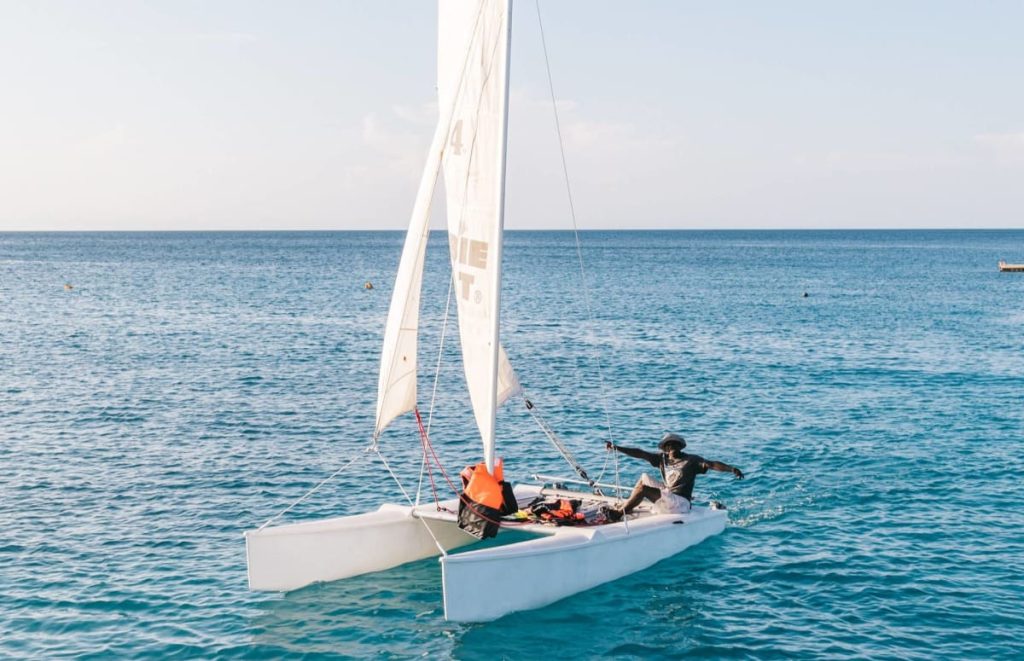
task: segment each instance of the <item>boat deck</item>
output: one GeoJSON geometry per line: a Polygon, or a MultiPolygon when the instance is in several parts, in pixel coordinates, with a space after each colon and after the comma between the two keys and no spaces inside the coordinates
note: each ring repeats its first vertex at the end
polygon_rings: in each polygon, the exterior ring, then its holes
{"type": "MultiPolygon", "coordinates": [[[[530,534],[547,535],[569,534],[589,538],[599,531],[628,533],[630,526],[641,529],[646,527],[646,519],[673,519],[683,523],[703,517],[708,509],[696,506],[691,512],[683,514],[661,514],[653,512],[646,502],[639,506],[622,521],[581,525],[562,525],[529,521],[502,521],[502,531],[517,531],[530,534]]],[[[613,497],[596,495],[560,489],[545,488],[529,484],[515,486],[515,493],[518,501],[523,505],[539,496],[554,498],[576,498],[586,501],[613,504],[622,501],[613,497]]],[[[432,503],[418,506],[411,511],[412,516],[420,519],[450,523],[457,523],[458,499],[454,498],[437,504],[443,509],[432,503]]]]}
{"type": "Polygon", "coordinates": [[[1000,272],[1024,272],[1024,264],[1012,264],[1001,261],[998,264],[1000,272]]]}

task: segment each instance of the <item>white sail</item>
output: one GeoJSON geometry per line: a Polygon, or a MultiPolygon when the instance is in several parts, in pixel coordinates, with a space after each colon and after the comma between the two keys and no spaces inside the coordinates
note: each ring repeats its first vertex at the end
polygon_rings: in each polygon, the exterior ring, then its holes
{"type": "Polygon", "coordinates": [[[500,402],[499,395],[514,392],[514,375],[499,347],[498,336],[507,118],[509,32],[509,0],[439,0],[438,90],[441,107],[452,107],[453,114],[443,156],[450,248],[465,373],[476,421],[481,434],[487,468],[493,472],[495,411],[500,402]]]}
{"type": "Polygon", "coordinates": [[[499,352],[497,372],[497,384],[495,396],[496,402],[496,406],[500,406],[511,397],[521,393],[521,386],[515,373],[510,363],[504,347],[499,345],[499,352]]]}
{"type": "Polygon", "coordinates": [[[441,155],[450,125],[442,112],[421,179],[394,286],[384,337],[379,376],[375,431],[375,437],[396,417],[416,407],[418,322],[425,251],[429,235],[430,210],[440,166],[441,155]]]}

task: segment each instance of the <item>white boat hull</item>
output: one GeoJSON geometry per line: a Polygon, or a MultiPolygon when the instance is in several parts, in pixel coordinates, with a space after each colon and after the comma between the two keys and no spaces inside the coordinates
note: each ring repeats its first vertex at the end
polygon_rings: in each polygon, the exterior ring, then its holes
{"type": "MultiPolygon", "coordinates": [[[[512,612],[542,607],[574,594],[643,569],[723,531],[727,520],[726,511],[695,506],[688,514],[655,514],[644,512],[626,522],[587,527],[529,524],[511,528],[539,536],[514,543],[441,556],[445,619],[455,622],[480,622],[494,620],[512,612]]],[[[458,501],[442,503],[448,510],[439,512],[433,503],[416,508],[386,504],[375,512],[255,530],[245,533],[250,590],[291,591],[314,583],[332,581],[390,568],[441,554],[426,525],[447,552],[478,540],[458,529],[453,512],[458,501]]],[[[516,488],[516,496],[522,504],[540,493],[540,488],[523,485],[516,488]]]]}
{"type": "Polygon", "coordinates": [[[609,525],[584,528],[561,527],[551,536],[498,547],[447,555],[441,558],[446,619],[459,622],[480,622],[494,620],[512,612],[542,607],[574,594],[644,569],[724,530],[727,518],[726,511],[695,507],[691,513],[684,515],[651,515],[628,522],[609,525]]]}
{"type": "Polygon", "coordinates": [[[441,554],[425,525],[429,527],[446,551],[477,541],[451,522],[420,519],[412,516],[412,508],[386,504],[375,512],[254,530],[245,532],[249,588],[255,591],[290,591],[318,582],[332,581],[391,568],[410,562],[441,554]]]}

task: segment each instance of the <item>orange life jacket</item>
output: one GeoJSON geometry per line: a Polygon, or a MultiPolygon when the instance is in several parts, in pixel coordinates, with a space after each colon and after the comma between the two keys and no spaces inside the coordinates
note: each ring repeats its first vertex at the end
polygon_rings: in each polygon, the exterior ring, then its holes
{"type": "Polygon", "coordinates": [[[461,473],[465,495],[475,502],[497,510],[501,509],[504,501],[501,483],[503,476],[502,460],[498,458],[495,462],[495,474],[491,475],[487,470],[485,463],[480,463],[474,466],[467,466],[461,473]]]}

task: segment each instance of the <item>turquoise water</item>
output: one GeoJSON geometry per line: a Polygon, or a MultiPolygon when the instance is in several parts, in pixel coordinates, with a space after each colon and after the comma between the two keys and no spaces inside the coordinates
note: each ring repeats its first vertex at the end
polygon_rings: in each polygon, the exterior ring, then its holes
{"type": "MultiPolygon", "coordinates": [[[[593,473],[602,469],[605,400],[616,441],[649,447],[665,429],[685,433],[694,452],[743,467],[749,479],[701,476],[695,494],[727,503],[731,523],[724,534],[634,575],[544,608],[478,626],[445,623],[436,560],[284,595],[247,592],[242,531],[260,524],[364,447],[372,427],[379,342],[403,235],[385,233],[0,234],[0,657],[108,656],[277,657],[284,655],[487,658],[612,657],[756,657],[1019,658],[1024,652],[1024,274],[998,274],[996,260],[1024,261],[1024,232],[589,232],[582,236],[595,320],[585,312],[571,234],[510,232],[507,242],[504,342],[528,392],[593,473]]],[[[285,519],[291,521],[357,511],[400,496],[379,465],[370,461],[336,479],[285,519]]],[[[447,352],[432,436],[446,464],[457,469],[478,455],[457,358],[447,352]]],[[[513,476],[566,468],[519,405],[499,414],[500,449],[513,476]]],[[[432,239],[424,307],[423,362],[433,367],[447,282],[445,242],[432,239]]],[[[419,444],[412,422],[404,418],[386,432],[382,449],[414,488],[419,444]]],[[[623,462],[623,481],[633,481],[644,466],[623,462]]]]}

